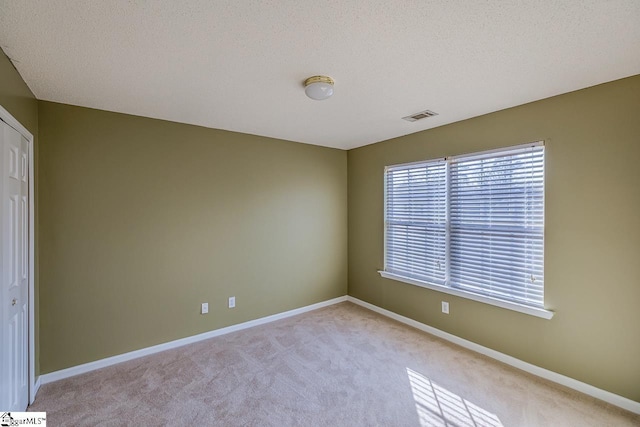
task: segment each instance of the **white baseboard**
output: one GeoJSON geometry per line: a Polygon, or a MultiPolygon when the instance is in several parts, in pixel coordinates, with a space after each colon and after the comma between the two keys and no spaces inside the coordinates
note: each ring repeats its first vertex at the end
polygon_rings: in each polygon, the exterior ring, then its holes
{"type": "Polygon", "coordinates": [[[406,317],[350,296],[346,296],[348,301],[395,320],[446,340],[463,347],[482,354],[537,376],[570,388],[637,414],[640,414],[640,403],[571,378],[526,362],[516,358],[480,345],[406,317]]]}
{"type": "Polygon", "coordinates": [[[241,330],[268,323],[342,302],[348,301],[390,318],[492,358],[509,365],[591,396],[640,415],[640,403],[543,368],[534,365],[459,337],[398,314],[350,296],[343,296],[322,302],[219,329],[111,357],[61,370],[39,376],[35,383],[33,397],[37,392],[40,386],[45,384],[152,354],[241,330]]]}
{"type": "Polygon", "coordinates": [[[32,389],[30,389],[29,396],[29,405],[33,404],[35,400],[36,395],[41,385],[41,378],[42,377],[38,376],[32,386],[32,389]]]}
{"type": "Polygon", "coordinates": [[[340,297],[303,307],[253,320],[192,336],[145,348],[68,368],[41,375],[38,379],[37,387],[49,383],[120,363],[152,354],[230,333],[275,321],[346,301],[348,296],[340,297]]]}

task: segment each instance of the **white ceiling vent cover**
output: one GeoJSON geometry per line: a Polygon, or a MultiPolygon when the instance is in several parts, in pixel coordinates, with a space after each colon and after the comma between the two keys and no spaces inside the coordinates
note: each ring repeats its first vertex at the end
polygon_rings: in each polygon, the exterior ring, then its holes
{"type": "Polygon", "coordinates": [[[439,114],[429,110],[425,110],[402,118],[404,120],[406,120],[412,122],[431,117],[438,115],[439,114]]]}

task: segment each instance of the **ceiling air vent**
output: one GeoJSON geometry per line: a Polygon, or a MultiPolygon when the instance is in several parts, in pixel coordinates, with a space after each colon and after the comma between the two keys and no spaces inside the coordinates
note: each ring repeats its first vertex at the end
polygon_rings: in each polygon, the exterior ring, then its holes
{"type": "Polygon", "coordinates": [[[431,117],[438,115],[439,114],[429,110],[425,110],[402,118],[404,120],[406,120],[412,122],[431,117]]]}

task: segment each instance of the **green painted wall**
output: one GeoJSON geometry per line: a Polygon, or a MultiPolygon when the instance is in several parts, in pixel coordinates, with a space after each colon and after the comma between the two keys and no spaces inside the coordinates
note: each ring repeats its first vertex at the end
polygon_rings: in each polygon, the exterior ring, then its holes
{"type": "Polygon", "coordinates": [[[35,306],[35,354],[36,374],[39,373],[39,302],[38,245],[38,223],[37,200],[38,190],[37,183],[38,161],[38,101],[3,51],[0,48],[0,105],[4,108],[26,128],[34,135],[34,172],[36,177],[35,190],[35,239],[36,243],[35,258],[34,296],[35,306]]]}
{"type": "Polygon", "coordinates": [[[25,127],[35,136],[38,134],[38,102],[31,91],[8,58],[1,50],[0,52],[0,105],[8,111],[25,127]]]}
{"type": "Polygon", "coordinates": [[[46,373],[345,295],[347,291],[347,152],[339,150],[47,102],[39,102],[40,168],[41,371],[46,373]],[[236,296],[237,308],[227,309],[227,297],[236,296]],[[201,302],[209,302],[209,315],[199,314],[201,302]]]}
{"type": "Polygon", "coordinates": [[[640,402],[640,165],[640,75],[621,80],[348,151],[349,210],[349,294],[363,300],[520,359],[640,402]],[[557,313],[552,320],[546,320],[383,278],[376,271],[383,269],[383,170],[385,165],[422,160],[513,145],[546,139],[545,304],[557,313]],[[451,315],[441,314],[440,303],[449,300],[451,315]]]}

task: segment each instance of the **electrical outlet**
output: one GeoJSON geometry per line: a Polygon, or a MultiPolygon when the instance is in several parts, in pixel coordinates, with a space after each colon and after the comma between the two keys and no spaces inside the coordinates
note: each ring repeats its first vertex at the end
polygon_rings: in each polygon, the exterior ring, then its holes
{"type": "Polygon", "coordinates": [[[449,314],[449,304],[448,302],[442,301],[442,313],[449,314]]]}
{"type": "Polygon", "coordinates": [[[234,308],[236,303],[235,298],[235,296],[231,297],[229,297],[228,303],[228,307],[230,308],[234,308]]]}
{"type": "Polygon", "coordinates": [[[209,310],[208,303],[202,303],[201,306],[201,314],[207,314],[209,310]]]}

